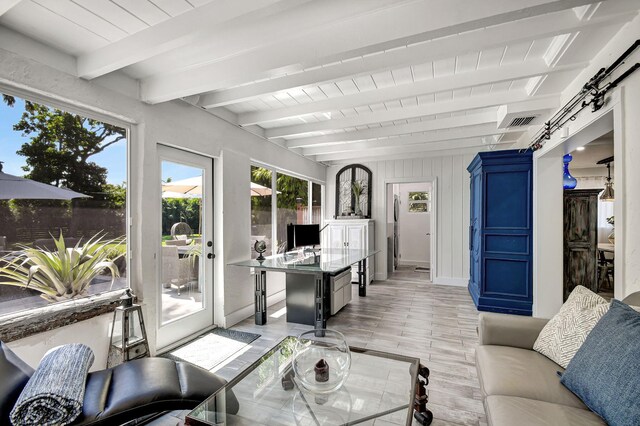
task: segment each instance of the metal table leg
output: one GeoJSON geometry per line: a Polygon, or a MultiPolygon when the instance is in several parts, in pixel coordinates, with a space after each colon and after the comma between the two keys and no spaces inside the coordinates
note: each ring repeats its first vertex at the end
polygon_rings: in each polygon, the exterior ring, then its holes
{"type": "Polygon", "coordinates": [[[266,291],[266,270],[256,270],[254,276],[255,290],[254,294],[255,300],[254,299],[255,307],[255,325],[265,325],[267,322],[267,314],[266,291]]]}
{"type": "Polygon", "coordinates": [[[315,329],[326,329],[326,323],[327,319],[325,315],[325,274],[317,274],[315,277],[315,318],[314,325],[315,329]]]}
{"type": "Polygon", "coordinates": [[[428,395],[425,387],[429,384],[429,369],[421,364],[419,365],[418,379],[415,385],[414,410],[414,417],[417,422],[424,426],[427,426],[431,424],[433,420],[433,415],[431,411],[427,409],[426,405],[428,402],[428,395]],[[424,380],[420,380],[421,376],[424,380]]]}
{"type": "Polygon", "coordinates": [[[366,280],[367,282],[366,275],[366,265],[367,259],[365,258],[358,262],[358,278],[359,292],[359,296],[363,297],[366,296],[366,280]]]}

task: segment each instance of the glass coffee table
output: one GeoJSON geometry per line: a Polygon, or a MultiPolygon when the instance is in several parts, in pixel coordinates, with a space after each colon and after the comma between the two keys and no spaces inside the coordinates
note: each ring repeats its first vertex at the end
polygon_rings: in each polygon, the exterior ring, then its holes
{"type": "Polygon", "coordinates": [[[420,359],[388,353],[350,347],[352,356],[350,373],[344,385],[336,391],[328,394],[314,394],[304,389],[295,378],[291,379],[293,351],[296,337],[286,337],[274,348],[188,414],[185,419],[185,425],[346,425],[387,423],[401,425],[411,425],[414,408],[423,413],[416,413],[421,424],[431,424],[431,414],[425,407],[428,369],[420,365],[420,359]],[[420,376],[426,378],[422,382],[420,376]]]}

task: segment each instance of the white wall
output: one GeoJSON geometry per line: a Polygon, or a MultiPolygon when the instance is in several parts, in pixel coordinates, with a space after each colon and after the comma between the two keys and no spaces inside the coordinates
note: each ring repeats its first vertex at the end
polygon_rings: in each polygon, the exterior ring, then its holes
{"type": "Polygon", "coordinates": [[[430,266],[430,242],[429,238],[426,234],[430,233],[430,213],[409,213],[409,192],[420,191],[431,192],[431,184],[427,183],[398,184],[400,201],[399,230],[399,249],[400,255],[399,264],[414,265],[426,267],[430,266]]]}
{"type": "MultiPolygon", "coordinates": [[[[132,255],[131,284],[145,306],[146,323],[153,353],[155,349],[155,327],[159,317],[156,303],[158,296],[156,252],[159,248],[157,222],[160,188],[160,170],[158,165],[156,147],[158,143],[175,146],[215,158],[215,201],[216,221],[215,250],[218,255],[215,260],[215,322],[222,326],[229,326],[253,312],[253,285],[248,269],[228,267],[227,263],[249,257],[250,217],[250,203],[248,197],[250,160],[254,160],[305,176],[322,183],[325,177],[325,166],[306,159],[186,103],[177,101],[150,106],[122,93],[137,94],[137,84],[122,75],[107,77],[88,82],[59,70],[59,66],[52,67],[9,50],[0,42],[0,87],[3,91],[122,125],[129,124],[131,129],[129,186],[131,222],[130,243],[132,255]]],[[[13,342],[9,345],[21,355],[27,354],[38,359],[46,350],[71,336],[78,340],[96,345],[96,365],[99,369],[106,364],[106,352],[100,347],[107,344],[108,336],[101,319],[81,322],[62,329],[13,342]]],[[[46,47],[26,38],[20,38],[24,45],[39,45],[37,49],[24,49],[29,52],[47,51],[46,47]]],[[[281,293],[282,288],[274,279],[269,282],[269,295],[281,293]]]]}
{"type": "MultiPolygon", "coordinates": [[[[561,155],[573,150],[572,138],[580,139],[580,132],[594,132],[600,136],[613,128],[614,140],[615,172],[613,178],[616,194],[614,209],[616,221],[615,269],[616,273],[615,297],[620,299],[640,289],[640,217],[637,213],[640,208],[640,170],[637,166],[640,162],[640,96],[640,72],[639,70],[608,94],[605,107],[593,114],[588,108],[580,114],[575,121],[568,124],[569,137],[566,141],[560,138],[559,132],[553,135],[543,148],[534,154],[534,207],[535,211],[534,238],[534,316],[549,317],[555,314],[562,303],[562,239],[556,238],[561,229],[556,222],[562,214],[562,193],[555,190],[555,186],[561,181],[561,155]]],[[[589,66],[562,92],[562,103],[566,102],[602,67],[607,67],[634,43],[640,33],[640,15],[626,24],[591,61],[589,66]]],[[[640,52],[636,51],[621,68],[621,72],[640,60],[640,52]]],[[[528,145],[532,138],[523,138],[522,145],[528,145]]]]}
{"type": "MultiPolygon", "coordinates": [[[[386,184],[390,182],[406,182],[437,179],[434,193],[436,198],[436,253],[432,254],[432,259],[436,260],[435,275],[432,279],[434,283],[465,286],[468,284],[469,269],[468,242],[469,204],[469,177],[466,168],[473,158],[473,154],[451,156],[416,158],[401,160],[377,161],[360,163],[371,169],[373,175],[372,202],[372,217],[375,221],[376,233],[375,248],[382,251],[376,255],[375,268],[375,279],[380,280],[387,278],[387,251],[386,234],[380,231],[386,228],[386,184]]],[[[326,179],[326,189],[325,218],[334,217],[335,199],[335,175],[345,164],[328,167],[326,179]]]]}

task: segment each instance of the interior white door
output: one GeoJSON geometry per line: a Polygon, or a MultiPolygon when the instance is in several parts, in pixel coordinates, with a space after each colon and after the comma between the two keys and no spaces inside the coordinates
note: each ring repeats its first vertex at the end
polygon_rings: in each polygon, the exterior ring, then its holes
{"type": "Polygon", "coordinates": [[[158,195],[159,217],[157,240],[158,244],[157,262],[158,266],[158,302],[157,345],[158,349],[168,346],[186,337],[197,333],[213,324],[213,220],[213,159],[208,157],[160,145],[158,149],[161,174],[161,191],[158,195]]]}

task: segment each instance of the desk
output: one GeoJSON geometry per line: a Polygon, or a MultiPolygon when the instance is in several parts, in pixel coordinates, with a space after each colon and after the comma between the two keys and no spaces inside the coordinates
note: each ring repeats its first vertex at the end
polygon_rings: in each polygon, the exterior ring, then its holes
{"type": "Polygon", "coordinates": [[[315,328],[326,328],[326,321],[329,315],[329,305],[328,300],[331,276],[339,273],[354,264],[358,263],[358,274],[359,296],[366,297],[366,284],[365,275],[367,259],[380,251],[378,250],[335,249],[323,249],[317,252],[297,252],[270,256],[261,261],[253,259],[228,264],[234,266],[255,268],[254,282],[255,288],[255,324],[262,325],[267,324],[266,305],[266,271],[273,271],[285,272],[287,276],[287,304],[292,303],[303,311],[310,310],[313,315],[311,323],[315,328]],[[290,288],[296,294],[289,294],[290,288]]]}

